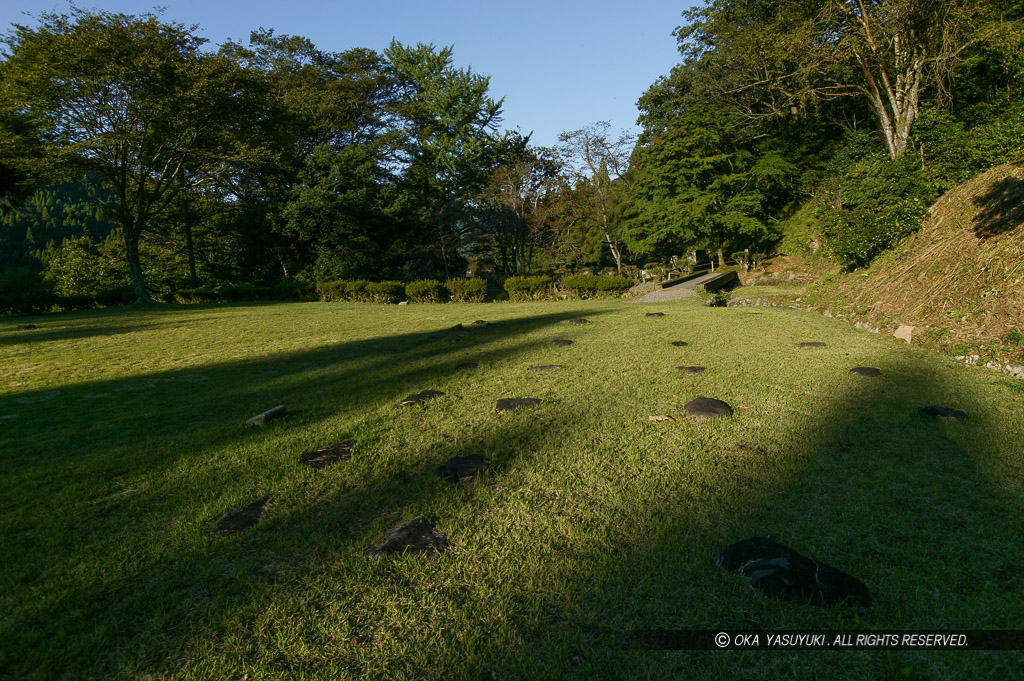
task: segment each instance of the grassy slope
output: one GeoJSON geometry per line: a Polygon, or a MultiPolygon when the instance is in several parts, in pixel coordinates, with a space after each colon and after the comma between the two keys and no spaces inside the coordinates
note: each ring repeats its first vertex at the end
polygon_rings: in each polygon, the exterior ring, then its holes
{"type": "Polygon", "coordinates": [[[894,250],[878,258],[869,268],[846,275],[835,275],[817,285],[814,303],[866,315],[872,324],[892,330],[899,324],[918,326],[916,342],[961,354],[975,353],[1011,364],[1024,364],[1024,345],[1018,338],[1008,343],[1003,337],[1015,330],[1024,331],[1024,163],[1000,166],[949,191],[934,204],[920,231],[894,250]]]}
{"type": "Polygon", "coordinates": [[[580,678],[1019,678],[1021,653],[863,652],[639,652],[618,649],[614,629],[720,627],[1007,628],[1019,625],[1023,602],[1024,394],[991,374],[804,312],[770,309],[708,309],[691,302],[645,306],[613,301],[389,307],[321,303],[177,308],[44,317],[35,331],[15,331],[13,321],[0,322],[0,538],[0,678],[580,678]],[[864,579],[882,605],[864,616],[760,598],[710,564],[716,552],[734,540],[765,533],[864,579]],[[443,556],[370,563],[362,554],[392,526],[419,513],[434,519],[453,547],[443,556]],[[207,527],[223,512],[272,491],[274,498],[259,526],[238,536],[211,536],[207,527]],[[648,423],[698,394],[726,399],[738,412],[730,421],[648,423]],[[434,466],[453,455],[484,453],[493,468],[473,485],[455,489],[430,475],[434,466]],[[352,460],[318,472],[296,464],[300,453],[350,436],[358,439],[352,460]],[[964,423],[927,422],[913,415],[917,405],[958,405],[972,414],[964,423]],[[292,416],[261,429],[245,428],[244,419],[282,402],[292,416]],[[392,410],[399,398],[426,387],[448,393],[422,408],[392,410]],[[494,400],[504,396],[545,398],[534,410],[495,414],[494,400]],[[494,322],[453,344],[444,328],[479,318],[494,322]],[[855,364],[882,367],[880,380],[848,374],[855,364]],[[706,364],[703,376],[678,376],[677,364],[706,364]],[[595,323],[581,328],[554,323],[581,314],[595,323]],[[469,359],[482,362],[478,371],[455,373],[452,367],[469,359]],[[529,364],[562,363],[559,372],[528,372],[529,364]],[[797,349],[803,339],[829,342],[824,350],[797,349]],[[578,341],[566,349],[549,343],[560,336],[578,341]]]}

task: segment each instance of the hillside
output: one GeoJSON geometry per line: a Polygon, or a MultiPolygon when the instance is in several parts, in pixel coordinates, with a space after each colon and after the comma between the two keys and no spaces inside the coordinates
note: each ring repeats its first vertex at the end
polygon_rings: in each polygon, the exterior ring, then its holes
{"type": "Polygon", "coordinates": [[[938,348],[955,355],[978,355],[982,364],[989,360],[1020,364],[1024,359],[1024,162],[997,167],[947,192],[932,206],[922,228],[893,251],[877,259],[870,267],[851,273],[824,277],[810,297],[814,304],[864,315],[871,325],[892,331],[899,325],[914,326],[913,342],[938,348]]]}

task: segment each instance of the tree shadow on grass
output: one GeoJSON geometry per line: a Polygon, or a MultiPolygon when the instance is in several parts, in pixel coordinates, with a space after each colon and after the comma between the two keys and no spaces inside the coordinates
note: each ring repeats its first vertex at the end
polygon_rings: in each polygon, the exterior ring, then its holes
{"type": "Polygon", "coordinates": [[[1024,225],[1024,180],[1014,177],[1008,177],[999,181],[986,193],[975,198],[974,203],[979,209],[973,221],[974,233],[980,238],[994,237],[1024,225]]]}
{"type": "MultiPolygon", "coordinates": [[[[228,613],[270,601],[281,574],[265,569],[269,552],[301,572],[315,569],[319,552],[335,554],[339,545],[375,534],[411,513],[429,513],[431,499],[447,489],[429,473],[449,456],[486,452],[499,471],[547,431],[543,418],[492,413],[493,423],[483,425],[478,437],[456,443],[436,433],[427,451],[398,456],[393,452],[373,452],[385,430],[445,409],[446,400],[457,398],[456,364],[469,359],[487,365],[513,361],[549,340],[541,331],[572,314],[554,313],[497,322],[459,332],[443,329],[346,342],[306,351],[71,386],[57,391],[31,391],[14,395],[18,419],[0,439],[5,451],[5,494],[0,510],[5,517],[5,550],[20,561],[6,565],[6,583],[21,585],[9,605],[19,610],[0,622],[0,668],[26,675],[35,668],[42,677],[101,670],[132,677],[160,656],[184,648],[198,622],[219,622],[228,613]],[[212,452],[226,452],[236,442],[266,441],[271,452],[257,455],[250,465],[267,468],[255,476],[264,492],[275,492],[288,508],[309,484],[318,498],[317,509],[270,515],[256,534],[211,540],[203,517],[181,532],[181,490],[168,488],[176,483],[216,501],[229,488],[244,502],[245,465],[202,465],[212,452]],[[294,471],[301,448],[282,457],[280,446],[308,441],[308,447],[330,444],[316,439],[338,429],[336,439],[356,435],[361,474],[335,478],[310,472],[304,481],[294,471]],[[393,411],[392,406],[407,393],[438,386],[451,394],[424,407],[393,411]],[[261,429],[245,428],[244,419],[279,402],[287,403],[294,415],[261,429]],[[162,532],[167,534],[165,562],[132,555],[131,547],[158,541],[162,532]],[[95,558],[108,553],[121,555],[110,575],[95,558]],[[152,481],[152,489],[130,490],[121,484],[123,480],[152,481]],[[355,418],[337,427],[326,423],[348,412],[355,418]],[[293,478],[283,491],[274,488],[277,477],[293,478]],[[524,450],[509,450],[511,442],[525,443],[524,450]],[[119,433],[111,447],[96,447],[119,433]],[[125,445],[123,430],[135,436],[125,445]]],[[[570,426],[557,416],[558,428],[570,426]]]]}
{"type": "Polygon", "coordinates": [[[1012,437],[990,413],[993,405],[966,393],[949,379],[924,368],[885,363],[883,378],[837,381],[837,395],[811,397],[806,406],[810,413],[766,445],[742,417],[716,426],[682,423],[680,437],[701,439],[714,446],[675,470],[677,485],[663,485],[636,510],[647,520],[636,523],[644,538],[591,561],[595,566],[580,580],[566,579],[573,605],[527,636],[521,647],[491,668],[501,678],[554,678],[551,669],[564,669],[559,678],[630,678],[746,679],[1011,678],[1020,671],[1020,652],[991,653],[975,657],[929,651],[872,652],[816,651],[631,651],[622,632],[650,630],[895,629],[1018,629],[1024,591],[1019,575],[1024,569],[1020,459],[1012,437]],[[740,576],[721,574],[711,563],[719,550],[744,538],[767,535],[862,579],[876,595],[879,607],[863,614],[841,608],[830,610],[765,598],[751,591],[740,576]],[[917,415],[917,406],[952,403],[971,414],[965,422],[942,422],[917,415]]]}

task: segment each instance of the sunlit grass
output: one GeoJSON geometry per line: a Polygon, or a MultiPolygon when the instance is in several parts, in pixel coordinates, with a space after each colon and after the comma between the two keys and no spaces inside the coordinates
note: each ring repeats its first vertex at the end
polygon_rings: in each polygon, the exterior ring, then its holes
{"type": "Polygon", "coordinates": [[[0,510],[0,678],[570,678],[1011,678],[1020,653],[660,652],[624,650],[614,631],[660,628],[1014,628],[1024,605],[1022,505],[1024,396],[996,375],[804,312],[769,308],[708,309],[693,301],[646,306],[616,301],[387,307],[323,303],[174,308],[37,318],[38,330],[18,331],[14,320],[0,322],[0,447],[3,464],[0,510]],[[715,553],[734,540],[771,533],[778,540],[860,577],[881,603],[863,616],[764,599],[711,565],[715,553]],[[452,549],[439,557],[370,562],[363,555],[391,526],[423,514],[447,535],[452,549]],[[209,527],[222,513],[268,493],[275,495],[259,525],[239,535],[214,536],[209,527]],[[482,454],[493,466],[473,484],[455,487],[432,476],[436,464],[463,454],[482,454]],[[724,399],[737,411],[729,421],[691,422],[677,414],[679,405],[698,395],[724,399]],[[301,453],[347,438],[357,439],[352,459],[316,472],[298,464],[301,453]],[[931,422],[914,413],[923,404],[949,404],[969,411],[964,422],[931,422]],[[540,397],[542,406],[512,413],[494,412],[498,397],[540,397]],[[420,407],[393,410],[400,398],[426,388],[446,395],[420,407]],[[244,420],[280,403],[291,415],[258,430],[244,420]],[[881,379],[850,375],[858,364],[882,368],[881,379]],[[675,365],[706,365],[702,375],[680,376],[675,365]],[[570,327],[556,322],[581,315],[594,324],[570,327]],[[676,422],[649,423],[652,414],[675,414],[676,422]],[[807,339],[829,343],[824,349],[797,349],[807,339]],[[556,372],[527,371],[535,364],[560,364],[556,372]],[[476,371],[454,371],[465,361],[481,362],[476,371]]]}

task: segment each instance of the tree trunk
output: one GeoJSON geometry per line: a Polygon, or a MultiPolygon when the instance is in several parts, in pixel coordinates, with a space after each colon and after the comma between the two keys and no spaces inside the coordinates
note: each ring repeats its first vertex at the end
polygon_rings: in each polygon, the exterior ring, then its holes
{"type": "Polygon", "coordinates": [[[138,250],[138,236],[132,229],[124,228],[123,230],[129,267],[137,303],[153,303],[146,290],[138,250]]]}
{"type": "Polygon", "coordinates": [[[725,261],[723,247],[720,243],[717,249],[717,253],[719,268],[725,267],[725,261]]]}

